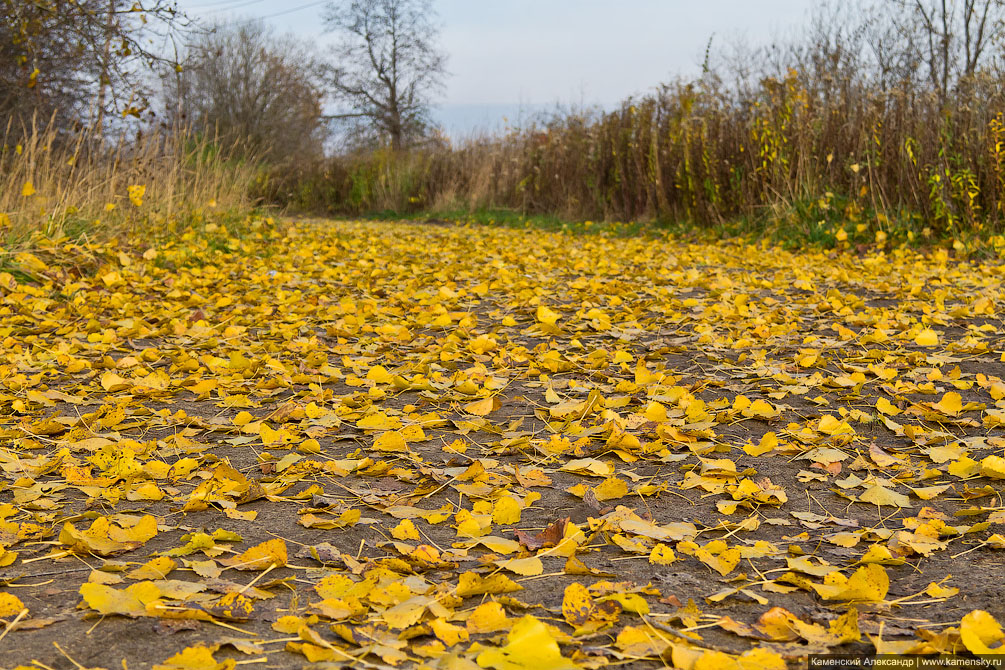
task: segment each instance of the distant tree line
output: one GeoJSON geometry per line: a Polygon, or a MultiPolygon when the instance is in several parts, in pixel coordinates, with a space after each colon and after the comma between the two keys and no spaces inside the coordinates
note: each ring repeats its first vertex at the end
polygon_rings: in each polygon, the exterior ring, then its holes
{"type": "MultiPolygon", "coordinates": [[[[191,22],[166,0],[0,0],[0,119],[8,126],[28,126],[32,118],[55,116],[68,128],[86,127],[112,133],[132,116],[167,125],[185,125],[246,148],[249,153],[273,162],[320,158],[338,137],[335,150],[346,151],[386,146],[396,152],[425,143],[435,132],[429,107],[443,89],[447,59],[438,45],[439,25],[431,0],[330,0],[322,18],[333,45],[323,50],[291,36],[277,36],[260,22],[242,21],[203,26],[191,22]]],[[[863,0],[856,2],[823,2],[800,37],[751,50],[714,50],[725,55],[710,60],[708,78],[714,78],[738,100],[752,96],[765,77],[783,78],[790,67],[799,70],[825,95],[844,96],[843,86],[866,81],[881,90],[931,91],[944,104],[982,78],[1002,78],[1002,58],[1005,53],[1005,0],[863,0]]]]}
{"type": "Polygon", "coordinates": [[[277,176],[268,185],[268,200],[302,210],[349,214],[390,211],[467,212],[485,209],[577,219],[689,221],[703,226],[782,225],[813,239],[862,240],[878,229],[921,241],[936,233],[1005,231],[1005,9],[1002,0],[820,0],[806,23],[769,43],[748,47],[740,43],[710,42],[701,74],[673,79],[607,110],[590,109],[557,113],[499,135],[476,138],[444,147],[431,144],[405,152],[384,150],[333,156],[320,164],[277,176]]]}
{"type": "Polygon", "coordinates": [[[53,117],[67,129],[86,127],[104,133],[122,129],[125,118],[193,128],[271,162],[302,161],[320,157],[334,130],[343,148],[356,149],[388,144],[399,151],[422,141],[430,132],[429,104],[443,86],[445,57],[438,47],[436,15],[429,0],[332,0],[325,10],[324,23],[334,43],[326,52],[293,36],[278,36],[261,21],[246,20],[208,25],[195,24],[165,0],[0,0],[0,104],[0,117],[5,126],[26,128],[53,117]]]}

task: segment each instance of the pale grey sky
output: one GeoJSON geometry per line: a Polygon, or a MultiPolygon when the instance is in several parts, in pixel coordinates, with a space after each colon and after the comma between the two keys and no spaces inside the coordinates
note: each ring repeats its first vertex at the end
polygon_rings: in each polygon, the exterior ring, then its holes
{"type": "MultiPolygon", "coordinates": [[[[804,21],[813,0],[476,0],[434,0],[443,27],[442,46],[449,55],[450,73],[444,103],[458,104],[582,102],[608,104],[646,90],[676,74],[697,72],[705,45],[712,33],[719,44],[739,36],[756,45],[804,21]]],[[[325,43],[321,22],[324,3],[307,0],[180,0],[180,6],[190,15],[208,19],[231,20],[248,17],[270,17],[264,20],[281,32],[290,32],[325,43]]]]}
{"type": "MultiPolygon", "coordinates": [[[[442,104],[449,112],[442,122],[457,131],[492,125],[495,118],[521,108],[531,111],[554,103],[609,106],[629,96],[643,93],[677,75],[698,73],[708,38],[715,33],[713,47],[741,38],[749,44],[761,44],[806,21],[812,0],[433,0],[442,24],[441,45],[449,56],[449,72],[442,104]]],[[[322,44],[332,39],[322,33],[323,0],[179,0],[180,7],[195,18],[224,21],[261,17],[280,32],[289,32],[322,44]]]]}
{"type": "Polygon", "coordinates": [[[709,37],[714,33],[719,43],[742,34],[752,43],[769,40],[771,36],[803,21],[810,3],[806,0],[563,0],[508,0],[495,2],[455,0],[440,0],[438,6],[444,21],[443,45],[451,56],[450,69],[455,75],[448,84],[448,102],[510,102],[548,103],[559,99],[564,102],[611,103],[647,90],[677,74],[697,72],[709,37]]]}

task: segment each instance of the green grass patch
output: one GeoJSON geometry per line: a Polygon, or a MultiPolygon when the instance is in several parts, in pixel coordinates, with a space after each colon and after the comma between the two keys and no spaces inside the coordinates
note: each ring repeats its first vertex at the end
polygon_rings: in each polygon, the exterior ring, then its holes
{"type": "Polygon", "coordinates": [[[403,212],[388,210],[372,213],[360,218],[368,220],[393,220],[464,225],[500,226],[521,229],[532,229],[573,234],[597,234],[626,237],[642,235],[669,236],[680,239],[699,241],[719,239],[740,239],[751,242],[768,242],[788,250],[815,249],[860,250],[876,245],[905,246],[921,250],[939,248],[951,249],[960,255],[978,258],[995,258],[1005,249],[1005,236],[984,233],[976,230],[960,231],[954,236],[927,225],[921,215],[904,211],[894,218],[863,208],[855,201],[827,193],[820,198],[795,203],[785,208],[767,208],[759,215],[722,221],[713,226],[684,220],[601,221],[566,219],[555,215],[528,214],[508,209],[492,209],[403,212]]]}

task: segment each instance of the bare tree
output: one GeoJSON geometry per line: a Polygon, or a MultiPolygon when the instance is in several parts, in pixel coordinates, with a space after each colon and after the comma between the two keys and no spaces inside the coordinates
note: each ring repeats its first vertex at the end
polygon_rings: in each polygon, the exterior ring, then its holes
{"type": "Polygon", "coordinates": [[[166,72],[167,110],[185,125],[216,135],[225,143],[236,145],[254,155],[278,163],[319,158],[323,149],[325,126],[322,116],[321,63],[310,48],[289,36],[277,37],[260,22],[246,21],[235,24],[217,26],[203,34],[188,48],[182,72],[166,72]]]}
{"type": "Polygon", "coordinates": [[[139,116],[148,106],[148,90],[143,84],[141,75],[143,67],[171,61],[172,44],[188,26],[187,18],[168,0],[0,0],[0,86],[0,115],[24,123],[34,115],[57,115],[64,125],[88,123],[99,129],[104,128],[106,115],[139,116]]]}
{"type": "Polygon", "coordinates": [[[824,0],[815,6],[806,26],[790,39],[781,39],[753,49],[734,45],[734,54],[724,57],[725,71],[736,81],[731,86],[742,95],[757,92],[761,76],[781,78],[789,67],[794,67],[825,94],[847,95],[846,91],[831,88],[832,84],[857,83],[877,86],[882,91],[898,90],[931,91],[944,103],[951,93],[971,84],[981,73],[994,73],[994,58],[1002,54],[1005,46],[1005,0],[824,0]]]}
{"type": "Polygon", "coordinates": [[[887,0],[893,7],[889,19],[900,35],[902,53],[916,52],[916,60],[921,63],[930,84],[943,102],[951,91],[958,83],[970,81],[985,61],[991,47],[1005,36],[1005,0],[887,0]]]}
{"type": "Polygon", "coordinates": [[[439,30],[430,0],[334,0],[328,4],[325,19],[327,29],[339,35],[340,40],[335,49],[333,71],[330,81],[333,94],[342,111],[331,118],[363,125],[397,151],[423,135],[429,125],[429,108],[433,95],[442,89],[445,72],[445,56],[435,45],[439,30]]]}

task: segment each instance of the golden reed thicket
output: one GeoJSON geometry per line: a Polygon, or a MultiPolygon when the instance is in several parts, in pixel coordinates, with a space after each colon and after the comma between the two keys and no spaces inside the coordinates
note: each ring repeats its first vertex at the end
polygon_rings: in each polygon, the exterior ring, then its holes
{"type": "Polygon", "coordinates": [[[15,249],[34,245],[40,239],[107,239],[122,235],[149,234],[214,211],[248,211],[253,204],[249,196],[258,168],[247,160],[229,159],[212,140],[185,132],[155,132],[124,136],[115,141],[86,130],[71,132],[53,119],[37,120],[28,127],[17,127],[9,120],[0,147],[0,248],[15,249]]]}
{"type": "Polygon", "coordinates": [[[594,116],[570,115],[501,136],[468,141],[453,147],[443,144],[403,153],[380,151],[338,157],[308,168],[271,177],[258,192],[264,199],[302,210],[348,213],[470,210],[495,207],[579,219],[686,221],[707,226],[742,217],[775,220],[833,217],[854,222],[866,219],[880,227],[907,219],[943,233],[1000,229],[1005,215],[1005,100],[999,81],[979,76],[960,85],[957,93],[943,102],[922,87],[883,88],[865,81],[824,82],[791,69],[783,78],[767,77],[743,96],[706,80],[662,87],[657,93],[623,103],[617,110],[594,116]]]}

